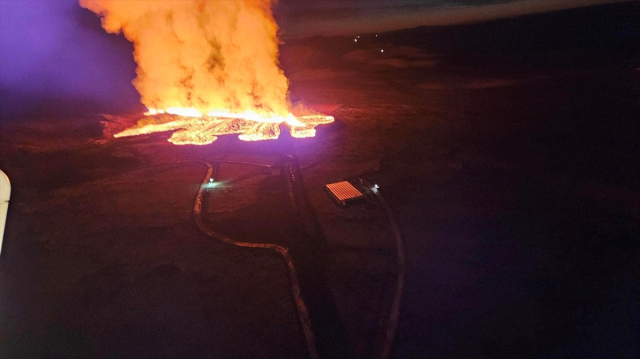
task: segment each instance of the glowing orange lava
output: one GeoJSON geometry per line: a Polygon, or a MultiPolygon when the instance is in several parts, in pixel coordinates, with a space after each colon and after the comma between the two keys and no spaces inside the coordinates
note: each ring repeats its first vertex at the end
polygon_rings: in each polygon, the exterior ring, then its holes
{"type": "Polygon", "coordinates": [[[259,114],[253,111],[246,111],[241,113],[218,110],[208,111],[205,115],[194,108],[179,108],[175,107],[164,110],[151,109],[145,114],[152,121],[162,123],[151,123],[147,120],[140,121],[138,127],[128,129],[114,135],[114,137],[121,137],[134,136],[167,131],[175,131],[167,141],[177,145],[205,145],[213,142],[221,135],[239,134],[239,139],[246,141],[254,141],[276,139],[280,136],[280,124],[284,123],[289,130],[292,137],[298,138],[311,137],[315,136],[317,125],[326,124],[335,121],[332,116],[317,115],[295,116],[291,114],[284,116],[279,116],[271,114],[259,114]]]}
{"type": "Polygon", "coordinates": [[[140,94],[142,102],[149,110],[136,126],[116,134],[117,138],[166,131],[175,131],[168,140],[175,144],[210,144],[220,135],[237,134],[241,140],[252,141],[279,138],[281,123],[288,127],[293,137],[310,137],[315,135],[315,125],[333,122],[330,116],[294,116],[288,99],[289,83],[279,64],[279,51],[278,26],[271,10],[277,0],[244,0],[222,1],[187,0],[78,0],[81,6],[94,12],[101,18],[103,28],[109,33],[122,34],[134,45],[133,57],[137,64],[136,77],[132,83],[140,94]]]}

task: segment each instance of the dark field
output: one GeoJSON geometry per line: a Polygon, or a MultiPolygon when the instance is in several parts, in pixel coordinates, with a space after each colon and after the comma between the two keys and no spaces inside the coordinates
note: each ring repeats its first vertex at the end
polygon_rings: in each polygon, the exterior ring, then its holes
{"type": "Polygon", "coordinates": [[[100,116],[48,117],[27,120],[7,119],[0,123],[0,166],[12,180],[13,192],[0,265],[0,358],[247,358],[306,357],[307,353],[283,262],[272,252],[227,246],[201,233],[193,222],[193,200],[205,173],[204,165],[178,162],[194,160],[255,162],[275,166],[271,169],[222,163],[215,177],[220,184],[205,197],[204,219],[213,230],[238,240],[279,244],[294,248],[309,240],[296,217],[279,167],[283,154],[293,153],[299,158],[307,194],[326,238],[326,252],[319,262],[327,277],[309,279],[327,286],[322,292],[338,321],[323,328],[340,336],[336,343],[355,357],[370,357],[396,277],[394,241],[383,213],[376,207],[362,202],[343,209],[336,207],[324,193],[323,184],[360,176],[379,184],[400,224],[408,257],[406,284],[393,358],[532,358],[637,358],[640,354],[640,70],[636,42],[609,35],[607,45],[559,43],[527,49],[494,43],[491,51],[476,51],[473,39],[446,34],[484,31],[488,35],[507,22],[426,34],[423,30],[364,36],[357,45],[352,38],[316,38],[289,42],[282,50],[282,65],[291,80],[291,99],[333,111],[337,123],[319,128],[316,138],[250,143],[224,136],[210,146],[174,146],[166,142],[167,134],[118,139],[104,138],[100,116]]]}

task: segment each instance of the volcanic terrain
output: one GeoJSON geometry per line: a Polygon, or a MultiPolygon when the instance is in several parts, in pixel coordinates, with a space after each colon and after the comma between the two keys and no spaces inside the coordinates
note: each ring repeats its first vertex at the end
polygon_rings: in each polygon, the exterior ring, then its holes
{"type": "Polygon", "coordinates": [[[326,183],[361,177],[378,184],[399,222],[407,255],[405,288],[392,356],[398,358],[487,357],[637,357],[640,352],[639,266],[640,258],[640,64],[637,32],[626,35],[624,21],[640,29],[629,14],[639,10],[636,3],[445,28],[421,28],[385,34],[361,34],[361,41],[340,37],[289,40],[282,48],[281,63],[290,81],[291,98],[336,118],[333,124],[319,126],[315,138],[293,139],[284,130],[279,140],[248,142],[226,135],[207,146],[176,146],[167,142],[168,132],[114,139],[142,110],[104,115],[68,114],[67,108],[47,107],[41,115],[0,121],[0,167],[12,180],[13,192],[0,264],[0,357],[5,358],[280,358],[309,356],[285,263],[275,251],[229,245],[203,233],[194,221],[194,201],[210,162],[214,170],[202,201],[202,219],[211,230],[240,242],[275,244],[289,248],[299,271],[308,303],[321,357],[373,357],[383,341],[380,337],[397,282],[396,243],[383,209],[365,201],[339,209],[323,190],[326,183]],[[311,206],[318,227],[312,236],[292,199],[286,169],[287,154],[299,161],[304,200],[311,206]],[[602,18],[600,30],[585,34],[579,27],[602,18]],[[521,34],[537,34],[524,43],[521,34]]]}

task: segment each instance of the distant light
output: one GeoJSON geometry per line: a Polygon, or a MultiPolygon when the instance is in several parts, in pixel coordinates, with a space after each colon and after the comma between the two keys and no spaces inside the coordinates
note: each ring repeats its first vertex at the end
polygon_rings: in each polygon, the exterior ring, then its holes
{"type": "Polygon", "coordinates": [[[381,53],[384,53],[384,51],[385,50],[381,49],[381,53]]]}
{"type": "Polygon", "coordinates": [[[380,188],[378,184],[376,184],[374,185],[375,189],[379,189],[380,188]]]}
{"type": "Polygon", "coordinates": [[[361,36],[358,35],[357,38],[359,39],[361,36]]]}
{"type": "Polygon", "coordinates": [[[208,178],[206,182],[201,184],[201,188],[205,190],[210,190],[222,188],[226,188],[228,186],[227,181],[222,181],[214,179],[216,178],[211,177],[209,178],[208,178]]]}
{"type": "Polygon", "coordinates": [[[358,42],[358,40],[356,39],[354,39],[354,42],[358,42]]]}
{"type": "Polygon", "coordinates": [[[202,188],[209,189],[213,189],[221,187],[223,187],[224,183],[223,182],[219,182],[211,181],[213,182],[208,182],[208,183],[202,186],[202,188]]]}
{"type": "Polygon", "coordinates": [[[378,37],[377,33],[375,36],[378,37]]]}

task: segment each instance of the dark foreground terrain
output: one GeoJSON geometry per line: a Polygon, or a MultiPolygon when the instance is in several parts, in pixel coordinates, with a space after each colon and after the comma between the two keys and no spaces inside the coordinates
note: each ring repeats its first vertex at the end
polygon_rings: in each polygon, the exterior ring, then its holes
{"type": "MultiPolygon", "coordinates": [[[[406,284],[393,356],[399,358],[485,357],[636,358],[640,353],[640,73],[637,51],[605,46],[587,53],[583,45],[528,49],[499,48],[479,55],[474,51],[430,51],[421,39],[440,37],[420,31],[364,36],[356,46],[352,38],[310,39],[287,43],[281,58],[291,82],[292,99],[332,110],[337,123],[319,129],[317,138],[294,141],[293,150],[300,160],[307,194],[327,239],[326,282],[347,350],[355,357],[369,357],[396,279],[394,242],[384,216],[377,207],[362,202],[340,210],[323,192],[324,184],[361,175],[379,184],[400,223],[408,258],[406,284]]],[[[290,149],[283,141],[247,143],[225,136],[207,147],[174,146],[166,142],[167,134],[118,139],[103,136],[102,116],[3,120],[0,129],[0,166],[10,177],[14,186],[0,266],[0,358],[51,358],[306,357],[307,351],[293,303],[285,265],[272,252],[227,246],[203,234],[193,223],[193,201],[206,170],[201,164],[176,162],[192,160],[250,162],[275,166],[271,169],[226,163],[217,167],[216,185],[205,198],[204,219],[214,230],[238,240],[294,246],[305,239],[289,200],[278,162],[290,149]]],[[[610,37],[626,45],[625,35],[610,37]]]]}

